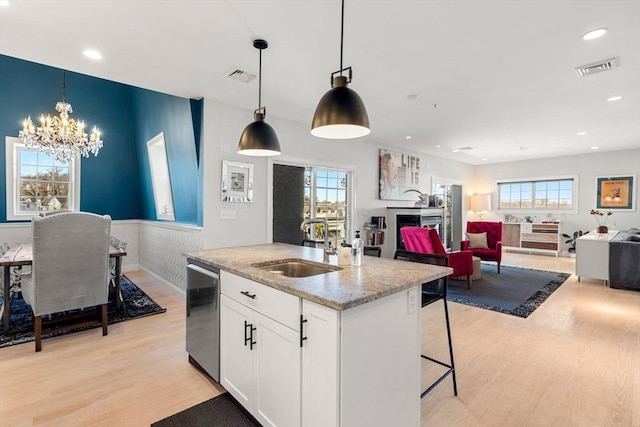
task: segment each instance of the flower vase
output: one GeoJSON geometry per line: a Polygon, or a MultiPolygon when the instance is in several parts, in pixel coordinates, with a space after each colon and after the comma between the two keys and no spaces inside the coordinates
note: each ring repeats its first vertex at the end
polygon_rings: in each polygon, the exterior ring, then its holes
{"type": "Polygon", "coordinates": [[[607,234],[608,232],[608,227],[604,225],[600,225],[602,226],[598,226],[597,231],[597,233],[602,234],[607,234]]]}

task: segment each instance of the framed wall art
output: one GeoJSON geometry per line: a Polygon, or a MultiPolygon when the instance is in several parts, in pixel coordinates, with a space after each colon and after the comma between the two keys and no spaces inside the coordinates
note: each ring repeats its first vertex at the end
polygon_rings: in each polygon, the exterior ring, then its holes
{"type": "Polygon", "coordinates": [[[597,182],[596,209],[602,209],[629,210],[631,211],[635,210],[635,175],[619,175],[621,176],[599,177],[596,178],[597,182]]]}
{"type": "Polygon", "coordinates": [[[231,161],[223,160],[222,170],[221,193],[221,201],[232,202],[252,202],[253,196],[253,165],[231,161]]]}
{"type": "Polygon", "coordinates": [[[379,198],[382,200],[417,200],[417,196],[415,192],[404,193],[408,190],[419,190],[420,176],[420,158],[416,156],[405,154],[384,149],[379,149],[379,198]]]}

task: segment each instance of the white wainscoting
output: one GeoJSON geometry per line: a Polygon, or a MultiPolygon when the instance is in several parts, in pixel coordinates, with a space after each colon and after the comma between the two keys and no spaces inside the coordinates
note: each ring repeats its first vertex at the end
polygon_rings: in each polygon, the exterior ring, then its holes
{"type": "Polygon", "coordinates": [[[140,221],[138,231],[139,235],[138,246],[138,264],[176,287],[182,291],[186,291],[186,259],[182,253],[202,249],[202,231],[200,227],[149,221],[140,221]]]}
{"type": "MultiPolygon", "coordinates": [[[[113,220],[111,234],[121,240],[127,242],[127,255],[123,259],[123,271],[131,271],[141,267],[174,286],[184,295],[186,288],[186,258],[181,254],[185,252],[202,249],[202,228],[194,226],[151,221],[133,220],[113,220]]],[[[11,245],[22,242],[32,242],[30,221],[19,223],[0,223],[0,242],[6,242],[11,245]]]]}

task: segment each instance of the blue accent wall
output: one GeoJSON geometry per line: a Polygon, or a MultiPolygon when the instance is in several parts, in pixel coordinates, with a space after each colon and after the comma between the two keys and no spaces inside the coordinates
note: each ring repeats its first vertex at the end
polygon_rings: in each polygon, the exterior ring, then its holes
{"type": "MultiPolygon", "coordinates": [[[[176,222],[202,225],[202,209],[199,191],[201,180],[197,165],[193,119],[189,100],[67,71],[66,100],[73,106],[72,118],[84,120],[89,130],[95,124],[100,130],[104,145],[97,157],[81,158],[81,189],[80,210],[111,215],[113,219],[156,219],[146,145],[147,140],[163,131],[165,135],[170,173],[173,189],[176,222]]],[[[6,197],[5,136],[18,136],[24,118],[29,115],[36,120],[41,113],[57,114],[54,106],[62,97],[62,73],[60,69],[0,55],[0,222],[6,222],[6,197]]]]}
{"type": "Polygon", "coordinates": [[[142,215],[144,219],[155,219],[156,215],[152,183],[146,142],[164,131],[164,136],[172,188],[175,217],[176,222],[198,224],[197,204],[198,171],[193,123],[189,99],[172,96],[137,88],[131,88],[131,103],[133,131],[138,157],[137,167],[140,172],[142,215]]]}

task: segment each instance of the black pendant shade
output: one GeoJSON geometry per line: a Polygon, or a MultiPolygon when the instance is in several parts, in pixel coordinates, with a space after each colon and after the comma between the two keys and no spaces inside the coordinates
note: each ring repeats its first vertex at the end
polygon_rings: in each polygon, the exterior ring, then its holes
{"type": "Polygon", "coordinates": [[[334,87],[327,92],[320,100],[314,114],[311,133],[315,136],[331,139],[350,139],[364,136],[370,133],[368,115],[364,103],[358,94],[346,86],[346,77],[342,76],[334,77],[334,87]]]}
{"type": "Polygon", "coordinates": [[[252,156],[271,156],[281,154],[280,144],[277,136],[274,130],[269,124],[264,121],[264,114],[258,112],[254,112],[254,121],[246,126],[240,138],[237,153],[252,156]]]}
{"type": "Polygon", "coordinates": [[[347,84],[352,81],[352,72],[351,67],[343,68],[344,13],[344,0],[342,0],[341,15],[340,60],[340,69],[331,75],[332,88],[321,99],[316,108],[312,122],[311,134],[318,137],[333,139],[349,139],[361,137],[370,133],[368,114],[361,98],[356,92],[348,88],[347,84]],[[348,70],[348,78],[342,74],[348,70]]]}
{"type": "Polygon", "coordinates": [[[261,80],[262,74],[261,70],[262,56],[262,50],[268,48],[268,43],[264,40],[256,39],[252,45],[260,51],[259,80],[259,92],[258,109],[254,111],[254,121],[245,128],[240,138],[237,151],[239,154],[251,156],[272,156],[281,154],[280,144],[277,136],[273,128],[264,121],[266,114],[266,108],[261,106],[261,80]]]}

